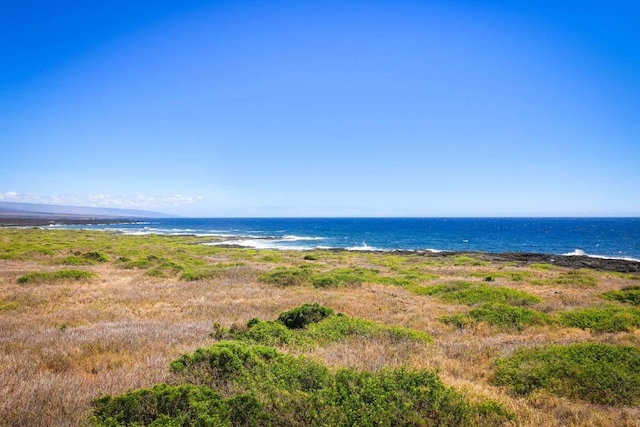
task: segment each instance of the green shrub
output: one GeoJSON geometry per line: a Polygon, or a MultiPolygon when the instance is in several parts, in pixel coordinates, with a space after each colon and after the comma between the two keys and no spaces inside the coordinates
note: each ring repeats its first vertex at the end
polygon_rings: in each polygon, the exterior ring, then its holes
{"type": "Polygon", "coordinates": [[[624,303],[640,306],[640,286],[629,286],[631,287],[626,287],[620,290],[616,290],[607,292],[602,295],[604,299],[618,301],[624,303]]]}
{"type": "Polygon", "coordinates": [[[325,318],[333,315],[334,313],[332,309],[321,306],[316,303],[311,304],[304,304],[291,310],[283,312],[279,315],[278,320],[280,322],[290,329],[300,329],[312,323],[317,323],[325,318]]]}
{"type": "Polygon", "coordinates": [[[266,415],[255,397],[248,395],[240,395],[230,399],[225,399],[208,387],[189,385],[182,385],[174,386],[163,384],[147,389],[143,389],[131,392],[115,397],[105,396],[93,401],[93,410],[92,423],[96,426],[128,426],[132,425],[141,426],[147,425],[162,426],[218,426],[259,425],[266,415]],[[244,424],[236,423],[239,419],[237,410],[253,406],[250,411],[244,411],[242,418],[244,424]]]}
{"type": "Polygon", "coordinates": [[[90,265],[94,263],[92,260],[88,259],[78,256],[72,255],[61,259],[59,263],[65,265],[75,266],[84,265],[90,265]]]}
{"type": "Polygon", "coordinates": [[[558,318],[558,322],[562,325],[570,327],[574,327],[599,333],[604,332],[613,332],[628,331],[634,328],[640,328],[640,309],[609,306],[609,307],[577,309],[559,313],[558,318]]]}
{"type": "Polygon", "coordinates": [[[532,305],[541,301],[538,297],[524,292],[513,289],[479,283],[457,281],[444,284],[425,287],[413,288],[413,291],[421,295],[425,295],[436,296],[444,301],[453,302],[469,305],[475,305],[485,303],[499,303],[520,306],[532,305]]]}
{"type": "Polygon", "coordinates": [[[370,321],[352,318],[341,314],[333,315],[333,310],[314,304],[304,304],[304,305],[280,314],[278,320],[272,321],[264,321],[257,319],[251,319],[245,327],[232,327],[228,329],[216,325],[216,329],[212,335],[217,339],[233,339],[262,345],[277,346],[287,346],[299,348],[312,348],[318,345],[325,345],[355,336],[371,338],[389,338],[392,342],[405,341],[428,343],[433,340],[427,333],[401,327],[380,325],[370,321]],[[291,322],[292,328],[287,327],[284,322],[291,322]]]}
{"type": "Polygon", "coordinates": [[[302,258],[305,260],[309,260],[314,261],[319,259],[319,257],[317,255],[313,254],[307,254],[302,258]]]}
{"type": "Polygon", "coordinates": [[[525,395],[540,389],[556,395],[583,400],[598,404],[615,405],[640,405],[640,348],[631,346],[613,345],[598,343],[581,343],[564,346],[554,345],[537,348],[528,348],[519,350],[511,356],[496,361],[496,370],[492,381],[498,385],[509,387],[515,395],[525,395]]]}
{"type": "Polygon", "coordinates": [[[522,330],[530,326],[546,324],[551,322],[550,316],[535,310],[521,307],[516,307],[500,303],[489,303],[473,309],[466,314],[458,314],[450,316],[444,316],[438,319],[444,323],[451,324],[459,328],[463,328],[477,323],[484,322],[503,330],[515,329],[522,330]]]}
{"type": "Polygon", "coordinates": [[[299,286],[307,283],[311,275],[311,270],[305,266],[300,267],[292,267],[294,268],[279,267],[271,271],[264,273],[259,276],[259,280],[263,281],[263,282],[285,287],[290,286],[299,286]]]}
{"type": "Polygon", "coordinates": [[[83,253],[82,258],[93,261],[102,263],[103,262],[107,262],[109,261],[109,257],[105,254],[99,251],[90,251],[92,252],[83,253]]]}
{"type": "Polygon", "coordinates": [[[236,342],[222,342],[206,349],[200,349],[171,363],[171,368],[176,380],[187,383],[179,386],[161,385],[115,397],[106,396],[94,401],[92,422],[97,426],[134,425],[297,426],[419,426],[497,426],[513,419],[513,415],[492,400],[471,404],[459,393],[443,384],[436,374],[427,371],[397,370],[384,369],[377,372],[363,372],[347,369],[331,372],[323,366],[304,357],[282,354],[268,347],[248,345],[236,342]]]}
{"type": "Polygon", "coordinates": [[[22,304],[18,302],[14,301],[8,301],[0,300],[0,312],[6,311],[15,310],[22,308],[22,304]]]}
{"type": "Polygon", "coordinates": [[[25,275],[18,278],[18,283],[24,284],[29,283],[38,283],[69,280],[81,280],[91,278],[95,276],[95,274],[91,272],[83,270],[70,270],[64,269],[59,271],[49,272],[36,272],[25,275]]]}

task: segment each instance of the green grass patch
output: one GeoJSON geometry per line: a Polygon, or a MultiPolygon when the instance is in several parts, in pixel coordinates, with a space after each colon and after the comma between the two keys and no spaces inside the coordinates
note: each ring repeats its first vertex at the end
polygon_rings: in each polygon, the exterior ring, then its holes
{"type": "Polygon", "coordinates": [[[72,280],[76,281],[81,280],[85,280],[96,276],[91,272],[83,270],[74,270],[64,269],[59,271],[49,272],[35,272],[24,275],[18,278],[18,283],[24,284],[33,283],[40,283],[72,280]]]}
{"type": "Polygon", "coordinates": [[[540,270],[545,271],[552,270],[556,268],[556,266],[551,264],[545,263],[532,263],[528,265],[530,266],[529,267],[536,270],[540,270]]]}
{"type": "Polygon", "coordinates": [[[536,310],[522,307],[516,307],[509,305],[498,303],[489,303],[473,309],[466,313],[460,313],[448,316],[443,316],[439,320],[444,323],[453,325],[460,329],[483,322],[502,330],[523,330],[528,327],[547,324],[552,322],[551,317],[536,310]]]}
{"type": "Polygon", "coordinates": [[[60,260],[58,263],[63,265],[74,266],[91,265],[95,263],[91,260],[87,259],[80,256],[72,255],[73,256],[68,256],[60,260]]]}
{"type": "Polygon", "coordinates": [[[593,287],[597,286],[598,282],[597,278],[591,275],[588,271],[582,270],[574,270],[559,275],[559,276],[551,278],[539,280],[532,280],[531,283],[538,285],[560,285],[565,286],[588,287],[593,287]]]}
{"type": "Polygon", "coordinates": [[[617,290],[606,292],[601,296],[608,300],[614,301],[618,301],[623,303],[630,304],[637,306],[640,306],[640,286],[629,286],[631,287],[626,287],[620,290],[617,290]]]}
{"type": "Polygon", "coordinates": [[[457,281],[426,287],[418,287],[411,289],[416,293],[422,295],[435,296],[445,301],[465,304],[470,306],[487,303],[499,303],[517,306],[523,306],[532,305],[541,301],[538,297],[524,292],[512,289],[480,283],[457,281]]]}
{"type": "Polygon", "coordinates": [[[527,395],[536,390],[544,390],[552,394],[573,399],[579,399],[598,404],[613,405],[640,405],[640,348],[631,346],[613,345],[598,343],[581,343],[563,346],[555,345],[538,348],[521,349],[509,357],[497,360],[493,382],[498,385],[509,387],[515,395],[527,395]]]}
{"type": "Polygon", "coordinates": [[[294,267],[278,267],[268,272],[262,274],[257,278],[261,281],[283,287],[294,286],[299,286],[308,283],[312,274],[311,269],[305,265],[306,266],[294,267]]]}
{"type": "Polygon", "coordinates": [[[608,306],[609,307],[576,309],[569,311],[558,313],[558,323],[564,326],[570,327],[574,327],[598,333],[609,332],[618,332],[629,331],[634,328],[640,328],[640,309],[636,308],[608,306]]]}
{"type": "Polygon", "coordinates": [[[365,283],[375,283],[399,286],[407,286],[413,284],[411,280],[403,277],[387,276],[380,275],[378,270],[356,267],[348,267],[335,269],[323,272],[314,271],[311,265],[306,264],[295,267],[278,267],[259,276],[259,280],[280,286],[298,286],[311,284],[315,287],[320,288],[330,288],[350,286],[355,286],[365,283]]]}
{"type": "Polygon", "coordinates": [[[513,281],[522,281],[529,277],[531,273],[523,271],[511,271],[507,272],[476,272],[468,274],[471,277],[475,277],[483,279],[484,281],[491,282],[495,281],[497,279],[502,278],[513,281]]]}
{"type": "Polygon", "coordinates": [[[1,312],[16,310],[20,309],[24,306],[18,302],[14,301],[8,301],[0,300],[0,312],[1,312]]]}
{"type": "Polygon", "coordinates": [[[466,255],[458,255],[453,258],[453,264],[456,266],[485,266],[490,264],[485,261],[479,260],[473,257],[466,255]]]}
{"type": "Polygon", "coordinates": [[[486,400],[479,403],[471,403],[455,390],[444,385],[436,374],[426,371],[384,369],[377,372],[363,372],[347,369],[332,371],[318,363],[303,357],[283,354],[271,348],[234,342],[224,342],[185,355],[171,363],[171,371],[182,384],[173,386],[163,385],[127,393],[117,397],[105,396],[93,401],[92,423],[96,426],[135,425],[203,425],[230,426],[419,426],[497,426],[513,419],[513,415],[494,401],[486,400]]]}

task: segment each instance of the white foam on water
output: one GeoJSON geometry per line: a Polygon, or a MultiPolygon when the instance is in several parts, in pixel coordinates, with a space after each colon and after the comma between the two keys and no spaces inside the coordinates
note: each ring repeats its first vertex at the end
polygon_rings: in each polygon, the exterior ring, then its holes
{"type": "Polygon", "coordinates": [[[381,251],[382,249],[370,246],[365,242],[363,242],[361,246],[347,247],[346,250],[353,251],[381,251]]]}
{"type": "Polygon", "coordinates": [[[583,250],[579,249],[575,249],[574,251],[567,253],[561,255],[568,256],[584,256],[594,258],[604,259],[619,260],[629,261],[636,262],[640,262],[640,259],[629,257],[619,257],[599,255],[588,254],[583,250]]]}

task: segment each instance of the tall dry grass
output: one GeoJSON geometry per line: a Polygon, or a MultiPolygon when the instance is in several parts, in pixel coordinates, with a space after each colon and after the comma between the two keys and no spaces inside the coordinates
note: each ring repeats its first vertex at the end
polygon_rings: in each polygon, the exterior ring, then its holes
{"type": "MultiPolygon", "coordinates": [[[[143,270],[122,270],[110,263],[84,267],[98,274],[97,278],[85,281],[19,285],[16,280],[25,273],[57,269],[43,260],[35,261],[0,260],[0,300],[17,302],[19,307],[0,311],[0,426],[87,426],[91,400],[103,394],[116,394],[170,380],[168,363],[182,354],[214,342],[209,335],[215,322],[227,326],[246,323],[251,318],[273,319],[282,311],[309,302],[317,302],[354,317],[426,331],[434,337],[434,344],[424,344],[355,338],[315,349],[308,355],[332,367],[348,367],[374,370],[399,366],[436,370],[444,381],[474,399],[495,398],[517,414],[515,426],[640,426],[640,409],[600,406],[538,393],[526,398],[516,398],[490,383],[493,359],[507,355],[523,346],[591,341],[639,344],[639,332],[594,335],[586,331],[550,325],[506,333],[483,325],[459,330],[438,321],[440,316],[466,310],[465,306],[445,303],[435,298],[417,295],[405,288],[373,284],[334,289],[316,289],[310,286],[282,288],[257,281],[259,272],[278,265],[295,265],[300,254],[284,254],[281,264],[265,263],[257,257],[219,277],[189,283],[175,278],[154,278],[145,276],[143,270]]],[[[595,288],[532,284],[528,280],[516,282],[500,278],[495,284],[525,291],[544,298],[538,306],[548,312],[600,303],[599,294],[629,284],[623,278],[593,272],[599,279],[595,288]]],[[[505,266],[434,265],[424,266],[424,271],[438,277],[425,285],[457,279],[482,281],[470,273],[488,272],[505,266]]],[[[318,268],[331,269],[345,264],[379,268],[384,275],[392,270],[380,265],[381,261],[365,254],[335,254],[318,268]]],[[[519,267],[507,267],[519,271],[529,271],[532,278],[545,279],[563,271],[537,271],[519,267]]],[[[228,255],[218,253],[212,263],[234,258],[231,248],[228,255]]]]}

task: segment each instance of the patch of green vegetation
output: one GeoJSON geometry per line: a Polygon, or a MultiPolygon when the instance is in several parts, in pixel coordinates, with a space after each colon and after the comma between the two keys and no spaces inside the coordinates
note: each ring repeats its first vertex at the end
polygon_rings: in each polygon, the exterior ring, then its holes
{"type": "Polygon", "coordinates": [[[263,255],[263,256],[259,258],[260,261],[274,263],[282,262],[282,255],[275,252],[268,252],[263,255]]]}
{"type": "Polygon", "coordinates": [[[236,396],[225,399],[208,387],[187,384],[175,386],[160,384],[148,389],[142,389],[134,391],[115,397],[105,396],[93,401],[93,414],[91,421],[94,426],[141,426],[145,425],[162,426],[219,426],[262,425],[264,412],[261,403],[253,396],[249,394],[236,396]]]}
{"type": "Polygon", "coordinates": [[[591,275],[588,271],[582,270],[573,270],[555,277],[541,280],[532,280],[531,283],[538,285],[565,285],[583,287],[593,287],[597,286],[598,282],[597,278],[591,275]]]}
{"type": "Polygon", "coordinates": [[[95,274],[91,272],[83,270],[72,270],[64,269],[59,271],[49,272],[35,272],[24,275],[18,278],[18,283],[24,284],[31,283],[39,283],[70,280],[81,280],[95,277],[95,274]]]}
{"type": "Polygon", "coordinates": [[[411,289],[416,293],[420,295],[424,295],[435,296],[445,301],[465,304],[471,306],[486,303],[499,303],[517,306],[525,306],[534,304],[540,302],[540,298],[524,292],[513,289],[479,283],[458,281],[426,287],[416,287],[411,289]]]}
{"type": "Polygon", "coordinates": [[[631,287],[626,287],[620,290],[617,290],[606,292],[601,296],[607,300],[618,301],[624,303],[640,306],[640,286],[629,286],[631,287]]]}
{"type": "Polygon", "coordinates": [[[109,260],[109,256],[102,252],[98,251],[92,251],[82,254],[82,258],[93,261],[101,263],[110,261],[109,260]]]}
{"type": "Polygon", "coordinates": [[[406,286],[414,283],[407,279],[400,277],[384,276],[380,275],[378,270],[355,267],[348,267],[335,269],[324,272],[318,272],[313,270],[311,265],[306,264],[295,267],[278,267],[259,276],[259,280],[280,286],[297,286],[311,284],[316,287],[321,288],[352,286],[356,286],[364,283],[376,283],[393,285],[398,286],[406,286]]]}
{"type": "Polygon", "coordinates": [[[278,267],[268,272],[262,274],[258,277],[261,281],[283,287],[294,286],[299,286],[309,282],[311,275],[311,270],[308,265],[297,267],[278,267]]]}
{"type": "Polygon", "coordinates": [[[476,277],[481,278],[485,281],[492,282],[499,278],[504,278],[513,281],[522,281],[531,275],[529,272],[521,271],[509,271],[507,272],[476,272],[468,274],[471,277],[476,277]]]}
{"type": "Polygon", "coordinates": [[[624,307],[606,306],[608,307],[576,309],[559,313],[558,317],[558,321],[561,325],[569,327],[574,327],[598,333],[607,332],[614,332],[629,331],[633,328],[640,328],[640,309],[636,308],[624,307]]]}
{"type": "Polygon", "coordinates": [[[527,308],[519,307],[498,303],[491,303],[489,304],[484,304],[480,307],[471,310],[467,313],[460,313],[449,316],[443,316],[439,320],[444,323],[453,325],[460,329],[483,322],[503,330],[512,330],[510,329],[522,330],[531,326],[547,324],[552,322],[551,317],[538,311],[527,308]]]}
{"type": "Polygon", "coordinates": [[[640,347],[613,345],[598,343],[581,343],[563,346],[553,345],[537,348],[521,349],[509,357],[497,360],[493,382],[498,385],[509,387],[515,395],[526,395],[536,390],[545,390],[550,393],[563,397],[581,399],[592,403],[610,405],[640,405],[640,347]]]}
{"type": "Polygon", "coordinates": [[[18,302],[14,301],[8,301],[0,300],[0,312],[16,310],[20,309],[24,306],[18,302]]]}
{"type": "Polygon", "coordinates": [[[456,266],[485,266],[490,264],[485,261],[479,260],[473,257],[466,255],[456,255],[453,260],[453,264],[456,266]]]}
{"type": "Polygon", "coordinates": [[[382,281],[378,274],[378,270],[353,267],[335,269],[324,273],[315,274],[312,278],[311,281],[314,286],[320,288],[339,287],[359,285],[366,282],[378,282],[382,281]]]}
{"type": "Polygon", "coordinates": [[[252,319],[243,327],[222,328],[218,324],[212,335],[218,339],[229,339],[245,341],[257,344],[281,347],[286,346],[302,348],[312,348],[318,345],[326,345],[333,342],[341,341],[353,336],[376,338],[388,338],[394,341],[407,341],[428,343],[432,341],[431,337],[426,333],[401,327],[380,325],[370,321],[352,318],[342,314],[334,314],[333,310],[314,303],[300,306],[280,314],[277,320],[267,321],[252,319]]]}
{"type": "Polygon", "coordinates": [[[416,267],[412,269],[399,270],[398,273],[403,280],[406,281],[406,285],[410,285],[417,282],[425,282],[437,279],[439,276],[429,273],[424,272],[420,269],[416,267]]]}
{"type": "Polygon", "coordinates": [[[608,272],[605,274],[609,275],[613,275],[613,276],[629,280],[640,280],[640,275],[638,274],[631,273],[613,272],[608,272]]]}
{"type": "Polygon", "coordinates": [[[306,254],[303,258],[304,260],[308,260],[313,261],[319,260],[319,256],[315,254],[306,254]]]}
{"type": "Polygon", "coordinates": [[[530,266],[529,267],[533,269],[545,271],[551,270],[557,268],[554,265],[546,263],[533,263],[528,265],[530,266]]]}
{"type": "Polygon", "coordinates": [[[334,315],[334,311],[329,308],[321,306],[317,303],[311,304],[303,304],[303,305],[282,313],[278,316],[278,321],[288,328],[291,329],[301,329],[312,323],[316,323],[330,316],[334,315]]]}
{"type": "Polygon", "coordinates": [[[489,400],[478,403],[470,403],[459,393],[444,385],[437,375],[427,371],[383,370],[373,373],[344,369],[333,372],[318,363],[300,356],[282,354],[271,348],[232,342],[223,342],[206,349],[200,349],[171,363],[171,372],[185,384],[175,386],[161,385],[153,388],[135,391],[116,397],[105,396],[94,401],[92,421],[95,426],[134,425],[202,425],[237,426],[411,426],[494,426],[513,419],[513,415],[494,401],[489,400]]]}
{"type": "Polygon", "coordinates": [[[64,258],[59,261],[59,264],[73,266],[88,265],[95,264],[92,260],[81,257],[79,256],[73,255],[64,258]]]}

